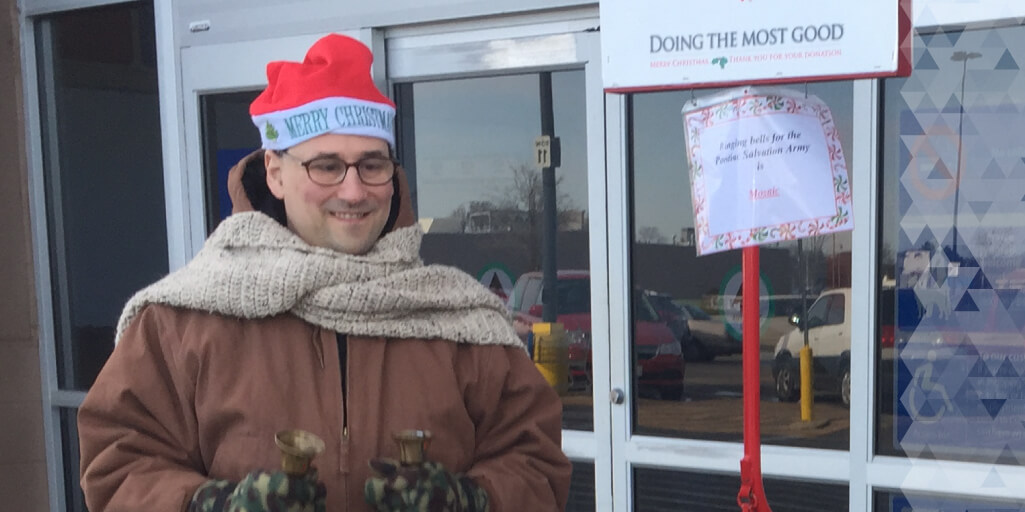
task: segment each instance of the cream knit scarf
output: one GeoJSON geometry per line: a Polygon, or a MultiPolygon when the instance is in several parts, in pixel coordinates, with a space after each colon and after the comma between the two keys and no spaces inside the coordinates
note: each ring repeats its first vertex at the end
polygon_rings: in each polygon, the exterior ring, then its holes
{"type": "Polygon", "coordinates": [[[310,245],[263,213],[249,212],[230,216],[222,222],[190,263],[134,295],[125,307],[117,326],[117,340],[144,305],[154,303],[248,319],[268,317],[288,312],[318,326],[341,333],[373,337],[439,339],[472,344],[523,346],[512,327],[503,302],[470,276],[450,266],[424,265],[418,256],[423,233],[417,225],[396,230],[383,237],[368,254],[356,256],[310,245]]]}

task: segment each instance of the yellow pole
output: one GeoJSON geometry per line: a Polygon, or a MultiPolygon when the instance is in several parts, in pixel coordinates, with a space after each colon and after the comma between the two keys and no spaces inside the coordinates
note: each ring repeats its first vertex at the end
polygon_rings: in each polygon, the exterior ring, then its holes
{"type": "Polygon", "coordinates": [[[812,421],[813,397],[813,378],[812,349],[806,344],[800,351],[800,385],[801,417],[802,421],[812,421]]]}
{"type": "Polygon", "coordinates": [[[560,323],[553,323],[539,322],[532,325],[532,330],[534,337],[534,352],[532,356],[536,367],[550,385],[556,390],[559,395],[565,395],[568,389],[568,346],[564,326],[560,323]]]}

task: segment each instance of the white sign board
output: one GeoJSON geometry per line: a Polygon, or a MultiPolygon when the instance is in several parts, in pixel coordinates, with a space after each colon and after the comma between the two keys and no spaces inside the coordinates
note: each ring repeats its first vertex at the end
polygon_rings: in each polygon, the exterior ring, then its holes
{"type": "Polygon", "coordinates": [[[541,169],[551,167],[551,136],[544,135],[536,138],[534,142],[535,158],[535,165],[541,169]]]}
{"type": "Polygon", "coordinates": [[[743,88],[731,90],[715,96],[690,102],[682,111],[687,145],[698,254],[702,254],[853,229],[852,198],[843,151],[828,106],[816,97],[784,90],[743,88]]]}
{"type": "Polygon", "coordinates": [[[910,73],[910,0],[862,0],[856,3],[812,0],[600,0],[603,87],[610,92],[764,82],[906,75],[910,73]]]}

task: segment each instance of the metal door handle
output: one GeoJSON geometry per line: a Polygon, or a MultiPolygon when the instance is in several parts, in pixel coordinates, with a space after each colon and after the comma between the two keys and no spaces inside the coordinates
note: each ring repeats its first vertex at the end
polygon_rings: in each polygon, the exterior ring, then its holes
{"type": "Polygon", "coordinates": [[[610,401],[616,405],[620,405],[624,403],[625,399],[625,392],[621,389],[617,388],[613,388],[610,392],[610,401]]]}

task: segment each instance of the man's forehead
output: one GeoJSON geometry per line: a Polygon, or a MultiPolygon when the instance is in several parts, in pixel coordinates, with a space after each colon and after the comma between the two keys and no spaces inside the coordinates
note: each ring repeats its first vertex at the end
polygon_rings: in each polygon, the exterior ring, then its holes
{"type": "Polygon", "coordinates": [[[295,145],[295,149],[313,153],[345,155],[350,156],[368,154],[380,154],[387,155],[389,151],[388,141],[375,137],[344,134],[324,134],[295,145]]]}

